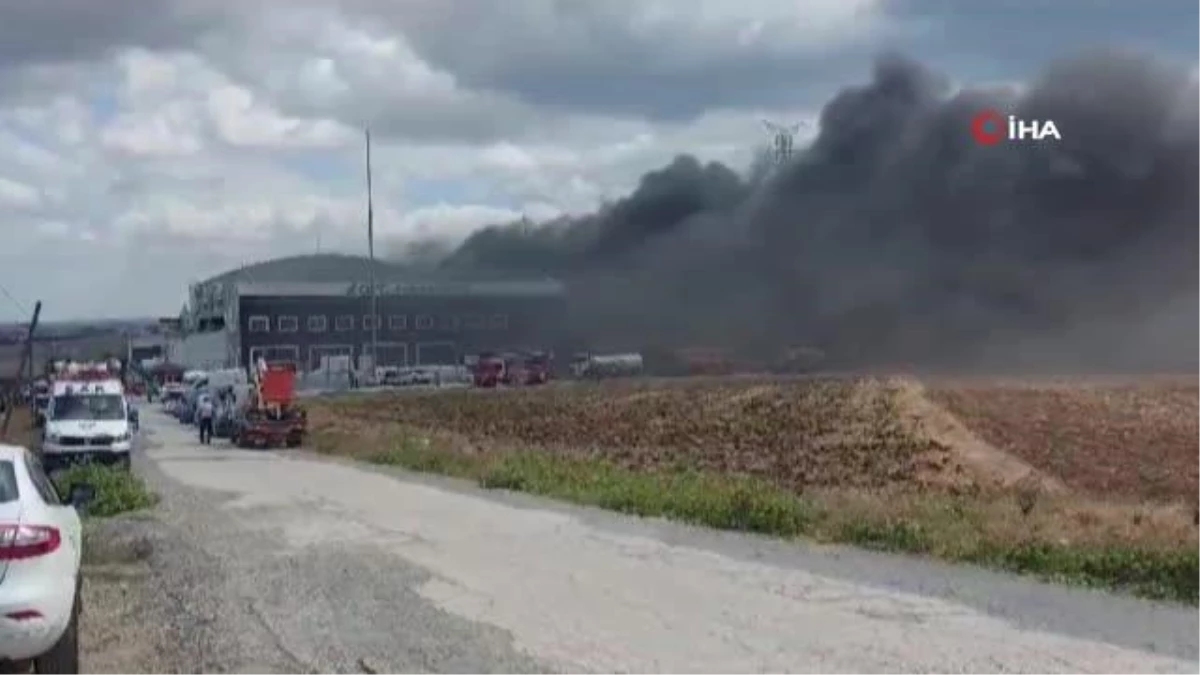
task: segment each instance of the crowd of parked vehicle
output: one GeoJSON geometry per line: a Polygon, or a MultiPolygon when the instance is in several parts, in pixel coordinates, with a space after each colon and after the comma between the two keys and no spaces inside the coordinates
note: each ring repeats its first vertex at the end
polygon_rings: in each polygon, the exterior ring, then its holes
{"type": "Polygon", "coordinates": [[[279,445],[294,447],[302,444],[307,426],[307,416],[295,403],[297,372],[290,364],[271,364],[261,361],[249,369],[222,369],[210,371],[187,370],[175,381],[165,382],[161,389],[163,409],[184,424],[195,427],[201,444],[211,444],[211,438],[228,439],[232,444],[241,447],[273,447],[279,445]]]}

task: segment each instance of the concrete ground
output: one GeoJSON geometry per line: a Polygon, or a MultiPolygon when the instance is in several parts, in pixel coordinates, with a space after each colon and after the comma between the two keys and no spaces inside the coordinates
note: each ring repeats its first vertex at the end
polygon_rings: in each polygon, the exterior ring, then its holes
{"type": "Polygon", "coordinates": [[[643,521],[518,495],[490,493],[459,483],[334,461],[296,451],[262,452],[232,449],[223,441],[201,447],[189,428],[144,405],[145,453],[135,464],[163,499],[155,520],[153,565],[161,603],[153,612],[164,649],[174,649],[174,657],[159,667],[208,672],[586,671],[629,672],[887,671],[990,672],[1197,672],[1200,623],[1195,608],[1156,604],[920,560],[695,529],[659,521],[643,521]]]}

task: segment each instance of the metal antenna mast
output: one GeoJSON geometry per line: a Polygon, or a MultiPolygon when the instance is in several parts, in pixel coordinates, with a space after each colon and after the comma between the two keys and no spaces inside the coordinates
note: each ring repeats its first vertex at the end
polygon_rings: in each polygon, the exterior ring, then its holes
{"type": "Polygon", "coordinates": [[[379,318],[378,311],[378,286],[376,280],[376,265],[374,251],[373,206],[372,191],[371,152],[370,131],[365,129],[366,153],[367,214],[368,243],[369,261],[370,267],[369,280],[371,287],[371,301],[370,306],[371,326],[371,356],[372,374],[374,374],[376,366],[379,318]]]}
{"type": "Polygon", "coordinates": [[[794,141],[796,133],[803,127],[807,127],[809,123],[805,122],[785,126],[766,120],[762,120],[763,125],[772,138],[772,156],[776,165],[781,165],[790,160],[794,153],[794,141]]]}

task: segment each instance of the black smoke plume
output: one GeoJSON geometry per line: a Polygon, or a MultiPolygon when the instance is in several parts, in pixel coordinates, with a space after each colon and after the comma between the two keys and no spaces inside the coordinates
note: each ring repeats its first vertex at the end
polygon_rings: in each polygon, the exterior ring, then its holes
{"type": "Polygon", "coordinates": [[[573,333],[594,348],[641,349],[651,346],[708,346],[766,355],[791,346],[816,346],[841,368],[902,364],[931,368],[1140,370],[1196,367],[1200,341],[1198,298],[1198,119],[1195,75],[1137,54],[1104,51],[1055,62],[1026,90],[951,89],[947,79],[900,55],[881,56],[869,84],[846,88],[821,111],[819,136],[788,165],[765,177],[744,178],[729,168],[684,157],[643,177],[632,194],[588,216],[543,224],[498,226],[478,232],[440,262],[446,271],[479,274],[555,275],[570,284],[573,333]],[[969,135],[971,116],[986,108],[1058,124],[1061,143],[977,146],[969,135]]]}

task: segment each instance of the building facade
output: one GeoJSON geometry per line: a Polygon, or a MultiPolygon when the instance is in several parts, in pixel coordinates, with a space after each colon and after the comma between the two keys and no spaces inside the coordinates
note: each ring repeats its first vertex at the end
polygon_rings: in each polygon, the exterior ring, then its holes
{"type": "Polygon", "coordinates": [[[565,338],[566,292],[560,282],[548,280],[521,282],[469,282],[389,283],[377,284],[377,315],[371,316],[371,286],[360,283],[315,283],[309,282],[237,283],[233,311],[224,313],[237,321],[222,328],[237,347],[237,365],[245,365],[261,357],[270,361],[293,361],[304,370],[316,370],[327,362],[326,357],[349,356],[356,363],[365,363],[377,345],[375,364],[396,366],[458,364],[464,355],[489,350],[559,350],[565,338]]]}
{"type": "Polygon", "coordinates": [[[237,284],[232,281],[209,281],[191,285],[188,292],[188,300],[176,321],[161,322],[166,330],[166,360],[186,367],[205,370],[245,365],[240,360],[239,333],[237,329],[238,307],[237,284]]]}

